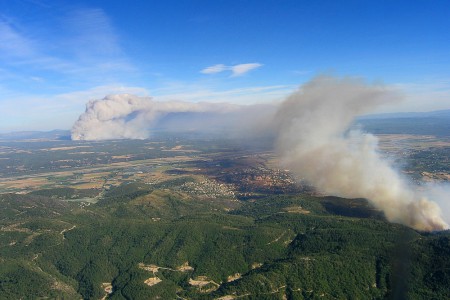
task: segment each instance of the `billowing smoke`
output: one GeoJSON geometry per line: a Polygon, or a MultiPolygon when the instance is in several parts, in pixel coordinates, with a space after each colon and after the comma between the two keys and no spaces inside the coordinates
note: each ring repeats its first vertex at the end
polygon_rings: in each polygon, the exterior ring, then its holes
{"type": "Polygon", "coordinates": [[[164,102],[153,101],[150,97],[140,97],[127,94],[122,94],[118,95],[111,95],[99,100],[92,100],[87,104],[85,113],[81,115],[75,124],[73,125],[71,134],[72,140],[95,140],[118,139],[126,138],[131,139],[143,139],[149,137],[151,127],[158,119],[167,114],[172,113],[202,113],[213,112],[221,114],[233,112],[238,109],[238,105],[227,104],[205,103],[193,103],[176,101],[164,102]]]}
{"type": "Polygon", "coordinates": [[[376,137],[370,134],[364,134],[359,131],[349,129],[356,116],[370,112],[380,105],[386,104],[399,98],[396,93],[382,86],[371,86],[354,79],[338,79],[330,77],[318,77],[302,87],[281,104],[275,118],[275,125],[279,133],[277,140],[277,148],[285,165],[298,176],[308,181],[323,193],[350,198],[366,198],[376,207],[382,210],[389,221],[401,223],[419,230],[429,231],[449,228],[442,218],[439,206],[409,186],[391,166],[388,161],[382,158],[378,152],[376,137]]]}
{"type": "Polygon", "coordinates": [[[276,148],[285,166],[300,178],[307,181],[323,193],[350,198],[366,198],[377,208],[382,210],[389,221],[401,223],[419,230],[428,231],[447,229],[448,225],[442,218],[439,206],[424,195],[433,195],[429,191],[421,192],[416,190],[403,179],[390,163],[379,154],[376,137],[350,128],[357,116],[372,112],[381,105],[399,101],[399,95],[386,87],[366,84],[355,79],[339,79],[331,77],[318,77],[305,85],[278,106],[270,105],[258,105],[244,106],[224,104],[176,102],[159,102],[147,97],[139,97],[125,94],[121,95],[108,96],[101,100],[93,100],[88,103],[85,113],[81,115],[72,128],[72,140],[96,140],[126,138],[140,139],[149,137],[151,131],[164,116],[175,115],[161,123],[183,129],[194,127],[201,130],[228,127],[246,137],[264,134],[268,136],[275,135],[276,148]],[[188,114],[196,115],[192,118],[186,118],[188,114]]]}

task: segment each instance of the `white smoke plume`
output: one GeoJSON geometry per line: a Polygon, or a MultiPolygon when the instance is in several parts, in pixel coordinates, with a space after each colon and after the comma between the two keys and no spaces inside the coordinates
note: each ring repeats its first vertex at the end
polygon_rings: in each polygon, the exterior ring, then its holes
{"type": "Polygon", "coordinates": [[[227,113],[237,110],[239,106],[230,104],[202,103],[193,103],[177,101],[163,102],[154,101],[148,97],[142,97],[126,94],[120,94],[118,95],[111,95],[99,100],[93,100],[88,102],[85,113],[83,113],[72,127],[71,136],[72,140],[95,140],[118,139],[128,138],[129,139],[143,139],[149,137],[151,126],[161,117],[168,113],[187,112],[193,112],[204,113],[208,112],[227,113]]]}
{"type": "Polygon", "coordinates": [[[357,116],[372,112],[378,107],[400,99],[399,94],[383,86],[368,85],[359,80],[346,78],[319,77],[306,84],[277,107],[273,105],[259,105],[243,106],[227,104],[176,102],[165,102],[155,101],[148,97],[139,97],[127,94],[108,96],[103,99],[90,101],[87,105],[85,113],[81,115],[72,128],[72,140],[98,140],[124,138],[141,139],[149,137],[150,131],[163,116],[173,113],[189,113],[198,114],[191,118],[178,116],[165,123],[174,128],[185,130],[190,127],[201,130],[213,129],[217,126],[228,128],[249,140],[256,135],[276,136],[276,148],[285,166],[298,176],[313,185],[320,191],[327,194],[350,198],[366,198],[377,208],[381,209],[389,221],[400,223],[419,230],[430,231],[447,229],[448,225],[441,216],[441,211],[438,205],[426,196],[442,195],[445,193],[433,193],[436,189],[420,192],[411,185],[379,154],[376,136],[355,130],[351,130],[351,126],[357,116]]]}
{"type": "Polygon", "coordinates": [[[422,231],[447,230],[448,226],[442,218],[439,206],[434,202],[430,201],[410,186],[405,181],[378,152],[376,136],[355,131],[349,131],[356,116],[373,111],[376,107],[399,99],[398,94],[382,86],[371,86],[355,79],[338,79],[330,77],[318,77],[302,87],[281,104],[275,118],[275,125],[279,133],[277,140],[277,148],[283,159],[283,163],[297,175],[311,183],[323,193],[350,198],[366,198],[377,208],[381,209],[389,221],[403,224],[422,231]]]}

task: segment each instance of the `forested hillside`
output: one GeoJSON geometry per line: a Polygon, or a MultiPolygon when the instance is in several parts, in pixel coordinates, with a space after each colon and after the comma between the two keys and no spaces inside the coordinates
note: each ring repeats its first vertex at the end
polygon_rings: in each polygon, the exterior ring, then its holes
{"type": "Polygon", "coordinates": [[[205,200],[181,192],[163,188],[153,188],[130,184],[124,184],[106,193],[96,204],[61,200],[70,197],[70,190],[49,190],[25,195],[5,194],[0,196],[1,209],[0,254],[0,291],[3,299],[33,299],[41,297],[72,299],[158,299],[233,299],[237,297],[244,299],[380,299],[391,298],[444,299],[450,297],[450,233],[423,234],[400,225],[387,223],[380,212],[374,210],[362,199],[350,200],[326,197],[274,195],[252,201],[240,202],[225,198],[205,200]]]}

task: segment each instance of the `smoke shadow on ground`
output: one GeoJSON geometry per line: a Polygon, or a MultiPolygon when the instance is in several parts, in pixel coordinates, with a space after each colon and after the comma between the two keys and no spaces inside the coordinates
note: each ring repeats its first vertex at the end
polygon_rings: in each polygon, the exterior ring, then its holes
{"type": "Polygon", "coordinates": [[[385,220],[385,217],[382,211],[371,206],[368,200],[360,198],[356,199],[349,199],[331,196],[327,196],[320,200],[320,202],[327,212],[331,214],[349,217],[366,218],[371,218],[381,220],[385,220]]]}

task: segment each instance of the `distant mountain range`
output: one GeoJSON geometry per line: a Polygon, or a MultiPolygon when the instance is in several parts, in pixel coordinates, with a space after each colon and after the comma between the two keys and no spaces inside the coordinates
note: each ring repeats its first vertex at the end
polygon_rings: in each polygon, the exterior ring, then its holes
{"type": "Polygon", "coordinates": [[[442,110],[427,112],[410,112],[392,113],[374,114],[360,117],[359,120],[372,119],[388,119],[409,118],[433,118],[437,117],[442,118],[450,118],[450,109],[446,110],[442,110]]]}
{"type": "MultiPolygon", "coordinates": [[[[366,131],[378,134],[416,134],[450,136],[450,109],[427,112],[415,112],[389,113],[368,115],[357,118],[356,123],[360,124],[366,131]]],[[[22,131],[6,133],[0,133],[0,140],[31,140],[35,139],[56,140],[70,140],[70,130],[54,130],[50,131],[22,131]]],[[[164,117],[156,124],[159,131],[167,127],[174,128],[184,128],[176,124],[188,123],[197,128],[201,128],[200,118],[198,113],[179,113],[164,117]]],[[[216,117],[207,114],[206,118],[216,117]]],[[[219,129],[220,121],[218,124],[219,129]]]]}
{"type": "Polygon", "coordinates": [[[31,140],[35,139],[66,140],[70,140],[70,130],[54,130],[50,131],[22,131],[6,133],[0,133],[0,140],[31,140]]]}
{"type": "Polygon", "coordinates": [[[430,135],[444,137],[450,137],[450,110],[439,110],[441,111],[423,112],[393,113],[372,115],[361,117],[356,120],[356,123],[362,126],[365,131],[375,134],[400,134],[423,135],[430,135]]]}

